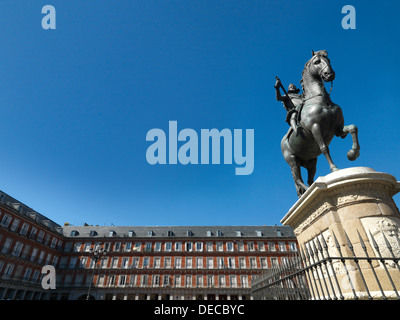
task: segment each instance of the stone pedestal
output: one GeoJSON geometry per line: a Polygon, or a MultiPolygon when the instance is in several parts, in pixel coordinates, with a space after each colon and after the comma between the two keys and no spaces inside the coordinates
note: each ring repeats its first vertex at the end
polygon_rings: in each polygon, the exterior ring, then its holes
{"type": "Polygon", "coordinates": [[[306,256],[310,255],[306,262],[309,266],[315,263],[312,274],[316,279],[308,279],[314,290],[318,290],[321,297],[353,299],[376,298],[397,298],[400,293],[400,263],[392,259],[386,259],[382,262],[375,258],[380,256],[388,258],[400,257],[400,214],[392,198],[400,189],[400,183],[391,175],[379,172],[367,167],[357,167],[340,170],[317,179],[282,219],[281,223],[293,227],[300,246],[306,256]],[[324,261],[318,265],[319,260],[324,261]],[[318,289],[320,283],[322,287],[318,289]]]}

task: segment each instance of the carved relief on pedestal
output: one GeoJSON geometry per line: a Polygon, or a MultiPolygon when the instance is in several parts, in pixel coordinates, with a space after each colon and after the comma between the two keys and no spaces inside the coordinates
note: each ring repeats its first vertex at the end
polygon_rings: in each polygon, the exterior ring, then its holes
{"type": "Polygon", "coordinates": [[[381,216],[379,217],[368,217],[361,219],[364,228],[367,234],[371,245],[375,253],[376,257],[379,257],[379,253],[384,258],[390,258],[385,260],[385,264],[395,269],[396,265],[393,260],[389,260],[394,257],[400,258],[400,218],[391,216],[392,217],[385,217],[381,216]],[[373,244],[373,239],[378,247],[378,251],[373,244]],[[385,237],[387,241],[386,244],[385,237]]]}

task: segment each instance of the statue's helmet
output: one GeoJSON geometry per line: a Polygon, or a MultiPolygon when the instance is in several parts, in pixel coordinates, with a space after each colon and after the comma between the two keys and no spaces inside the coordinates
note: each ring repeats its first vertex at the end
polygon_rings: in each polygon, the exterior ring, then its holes
{"type": "Polygon", "coordinates": [[[298,93],[300,92],[300,88],[299,90],[294,84],[289,84],[288,89],[288,93],[298,93]]]}

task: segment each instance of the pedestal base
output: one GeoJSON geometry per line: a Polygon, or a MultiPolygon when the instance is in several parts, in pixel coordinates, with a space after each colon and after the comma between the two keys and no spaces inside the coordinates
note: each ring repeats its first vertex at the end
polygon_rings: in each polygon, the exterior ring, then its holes
{"type": "Polygon", "coordinates": [[[332,293],[339,292],[346,298],[355,298],[355,292],[358,298],[370,297],[396,298],[400,289],[400,268],[394,257],[400,258],[400,213],[393,200],[393,195],[400,191],[400,183],[392,175],[381,173],[366,167],[356,167],[338,171],[317,179],[281,220],[282,225],[289,225],[293,228],[299,243],[305,254],[315,254],[313,258],[309,257],[309,264],[317,263],[317,259],[324,259],[325,265],[314,271],[319,281],[325,281],[332,284],[325,289],[325,294],[332,298],[332,293]],[[318,245],[326,243],[326,248],[319,250],[318,245]],[[380,257],[387,258],[381,262],[375,257],[380,257]],[[332,258],[329,262],[328,256],[332,258]]]}

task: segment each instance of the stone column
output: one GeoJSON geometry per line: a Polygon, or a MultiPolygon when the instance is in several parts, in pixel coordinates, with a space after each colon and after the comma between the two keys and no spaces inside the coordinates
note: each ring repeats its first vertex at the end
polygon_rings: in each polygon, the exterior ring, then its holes
{"type": "Polygon", "coordinates": [[[384,257],[391,258],[392,254],[388,248],[388,242],[395,257],[400,257],[400,214],[392,197],[400,191],[400,183],[391,175],[379,172],[367,167],[357,167],[340,170],[317,179],[282,219],[281,223],[293,227],[300,246],[304,253],[314,253],[314,257],[309,259],[309,263],[329,257],[336,258],[314,269],[313,274],[317,278],[316,284],[321,283],[320,294],[323,290],[326,298],[340,297],[340,291],[344,298],[352,299],[356,297],[361,298],[397,298],[396,291],[400,293],[400,269],[393,261],[385,260],[385,264],[373,259],[370,264],[366,257],[379,257],[379,253],[384,257]],[[346,258],[355,256],[362,257],[357,263],[350,259],[340,260],[341,255],[346,258]],[[323,247],[324,241],[327,245],[327,249],[320,250],[318,243],[323,247]],[[376,281],[375,274],[380,281],[376,281]]]}

